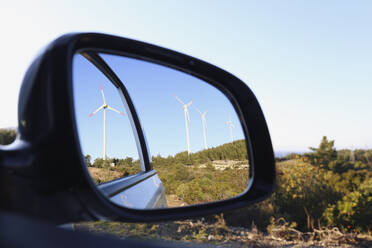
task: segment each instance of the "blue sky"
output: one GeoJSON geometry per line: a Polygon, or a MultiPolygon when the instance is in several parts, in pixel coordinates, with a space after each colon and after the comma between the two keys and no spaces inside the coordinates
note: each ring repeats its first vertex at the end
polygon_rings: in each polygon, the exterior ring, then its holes
{"type": "Polygon", "coordinates": [[[209,62],[227,70],[246,82],[255,93],[260,102],[269,126],[275,150],[302,150],[310,146],[317,146],[323,134],[336,141],[336,147],[372,147],[372,134],[369,130],[372,125],[371,107],[372,77],[371,67],[372,63],[372,1],[303,1],[157,1],[155,5],[149,1],[62,1],[58,2],[46,1],[1,1],[0,14],[0,25],[2,32],[0,43],[2,58],[0,62],[1,73],[0,112],[1,116],[0,127],[17,126],[17,104],[18,92],[23,75],[35,54],[52,39],[66,32],[89,31],[109,33],[153,43],[191,55],[209,62]]]}
{"type": "MultiPolygon", "coordinates": [[[[148,144],[151,154],[166,156],[187,150],[184,111],[182,104],[175,98],[175,94],[186,104],[192,101],[192,103],[188,108],[190,119],[188,126],[191,152],[203,150],[203,135],[201,117],[196,108],[203,112],[208,111],[205,118],[207,123],[206,135],[208,147],[214,147],[231,141],[230,131],[226,122],[231,120],[235,127],[232,132],[234,140],[244,138],[238,119],[228,99],[220,92],[212,86],[190,75],[162,66],[134,59],[117,56],[102,54],[102,58],[107,62],[125,85],[134,103],[147,137],[148,144]]],[[[107,104],[124,113],[124,117],[112,111],[106,110],[107,157],[123,158],[127,156],[138,158],[135,141],[128,115],[116,88],[108,80],[105,76],[84,58],[80,55],[75,55],[73,75],[74,89],[74,96],[79,132],[85,154],[90,154],[93,158],[102,157],[103,135],[103,109],[90,118],[88,115],[103,104],[100,87],[102,85],[107,104]]]]}

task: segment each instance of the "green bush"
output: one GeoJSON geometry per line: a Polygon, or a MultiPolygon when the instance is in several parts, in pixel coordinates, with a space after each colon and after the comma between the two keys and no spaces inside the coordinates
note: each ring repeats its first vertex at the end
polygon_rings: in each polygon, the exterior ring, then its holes
{"type": "Polygon", "coordinates": [[[0,129],[0,145],[6,145],[10,144],[15,140],[17,132],[16,129],[12,129],[12,128],[10,129],[0,129]]]}
{"type": "MultiPolygon", "coordinates": [[[[303,155],[293,154],[287,156],[285,160],[277,163],[277,183],[274,194],[266,200],[253,206],[228,212],[224,216],[227,225],[250,227],[253,223],[263,231],[269,226],[271,217],[276,220],[284,219],[290,223],[296,223],[298,229],[304,231],[328,227],[337,227],[342,230],[348,231],[367,232],[371,230],[372,208],[372,150],[351,150],[345,149],[338,151],[334,148],[334,142],[323,137],[318,148],[312,148],[312,152],[303,155]]],[[[235,161],[237,166],[248,163],[244,140],[231,143],[189,155],[185,152],[179,153],[174,156],[163,157],[159,155],[152,158],[153,165],[165,187],[166,195],[174,194],[182,201],[188,204],[201,203],[225,199],[238,195],[244,191],[248,182],[248,169],[231,168],[220,170],[215,168],[216,160],[235,161]]],[[[92,166],[120,171],[125,175],[139,172],[139,161],[130,158],[105,161],[96,158],[92,166]],[[110,167],[108,163],[114,162],[118,166],[110,167]]]]}

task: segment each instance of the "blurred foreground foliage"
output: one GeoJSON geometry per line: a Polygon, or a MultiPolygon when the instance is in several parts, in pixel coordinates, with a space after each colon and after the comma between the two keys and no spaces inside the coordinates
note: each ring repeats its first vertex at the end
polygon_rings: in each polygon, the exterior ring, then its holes
{"type": "Polygon", "coordinates": [[[243,225],[248,226],[253,222],[262,229],[268,227],[270,218],[283,219],[294,224],[300,231],[312,231],[318,229],[336,227],[345,232],[371,232],[372,226],[372,150],[335,150],[333,141],[323,137],[318,148],[311,148],[312,152],[303,154],[290,155],[289,159],[280,159],[283,161],[277,163],[277,184],[274,194],[268,199],[254,206],[238,210],[225,214],[227,223],[233,225],[243,225]],[[245,219],[245,223],[240,222],[245,219]]]}
{"type": "MultiPolygon", "coordinates": [[[[330,228],[336,227],[345,232],[372,232],[372,150],[368,149],[348,150],[350,149],[336,150],[333,141],[323,137],[318,148],[311,148],[312,152],[304,154],[292,154],[277,160],[277,184],[274,194],[264,201],[249,207],[227,212],[223,216],[227,226],[250,227],[253,223],[261,230],[270,230],[274,219],[285,219],[291,226],[303,231],[319,230],[326,227],[330,228]]],[[[174,194],[188,204],[226,198],[240,193],[247,183],[248,171],[239,167],[222,170],[216,170],[212,163],[217,160],[238,160],[248,164],[244,141],[238,141],[194,154],[181,153],[165,158],[160,155],[153,157],[153,167],[158,171],[166,190],[166,194],[174,194]],[[203,165],[198,170],[196,165],[203,165]]],[[[88,166],[119,172],[120,177],[140,172],[139,161],[131,158],[102,160],[97,158],[92,164],[91,157],[87,154],[86,159],[88,166]]],[[[0,134],[0,144],[9,144],[15,139],[16,133],[15,129],[1,129],[0,134]]],[[[210,221],[214,220],[213,216],[205,218],[210,221]]]]}
{"type": "Polygon", "coordinates": [[[17,133],[15,128],[9,128],[7,129],[0,129],[0,145],[6,145],[10,144],[15,140],[16,136],[17,133]]]}
{"type": "MultiPolygon", "coordinates": [[[[277,160],[277,184],[273,195],[264,201],[249,207],[228,212],[224,216],[226,223],[231,226],[248,227],[253,223],[262,230],[269,228],[271,219],[284,219],[302,231],[311,231],[316,229],[336,227],[345,232],[368,232],[372,230],[372,150],[364,149],[348,150],[350,149],[336,150],[334,146],[334,141],[323,137],[317,148],[310,148],[311,152],[303,154],[290,154],[283,158],[277,160]]],[[[224,199],[241,193],[247,185],[248,169],[232,168],[217,171],[214,166],[216,160],[232,161],[237,160],[248,164],[244,141],[238,141],[187,156],[186,152],[164,158],[160,155],[153,157],[153,166],[157,171],[165,187],[167,195],[176,195],[183,203],[190,204],[224,199]]],[[[206,219],[212,220],[213,216],[206,219]]]]}

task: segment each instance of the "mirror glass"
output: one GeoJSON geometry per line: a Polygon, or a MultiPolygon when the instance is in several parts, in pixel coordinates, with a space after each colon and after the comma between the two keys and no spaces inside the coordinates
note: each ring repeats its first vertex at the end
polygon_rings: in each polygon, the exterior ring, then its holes
{"type": "Polygon", "coordinates": [[[247,153],[245,137],[238,117],[231,103],[222,92],[207,82],[183,72],[162,65],[123,56],[90,52],[82,52],[74,56],[73,67],[73,90],[76,119],[81,148],[86,161],[86,167],[92,179],[103,194],[116,204],[131,208],[144,209],[186,206],[223,200],[237,196],[245,191],[249,182],[249,161],[247,153]],[[147,147],[150,159],[145,159],[143,148],[147,147]],[[141,142],[141,131],[145,134],[146,142],[141,142]]]}

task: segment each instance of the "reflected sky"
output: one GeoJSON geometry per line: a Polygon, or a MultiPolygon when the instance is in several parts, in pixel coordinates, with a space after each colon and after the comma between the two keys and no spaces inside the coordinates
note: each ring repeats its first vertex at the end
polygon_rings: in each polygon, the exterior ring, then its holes
{"type": "MultiPolygon", "coordinates": [[[[196,152],[204,149],[201,114],[196,110],[207,111],[206,118],[207,128],[206,133],[208,149],[231,141],[230,131],[227,123],[230,118],[234,125],[233,132],[234,140],[243,139],[244,136],[238,119],[229,100],[217,89],[199,79],[182,72],[159,65],[130,58],[104,54],[100,54],[122,81],[127,89],[135,105],[145,131],[151,155],[160,155],[164,156],[173,155],[179,152],[187,151],[184,110],[182,104],[175,99],[175,94],[185,103],[193,102],[188,108],[190,118],[189,131],[191,152],[196,152]]],[[[102,84],[107,104],[124,113],[124,117],[112,111],[106,111],[107,156],[121,158],[128,156],[138,158],[135,142],[130,124],[122,102],[116,89],[101,72],[80,55],[74,55],[73,74],[74,96],[79,133],[84,153],[91,155],[93,159],[97,157],[102,157],[103,135],[103,114],[101,110],[92,117],[87,116],[103,104],[100,88],[102,84]]]]}

